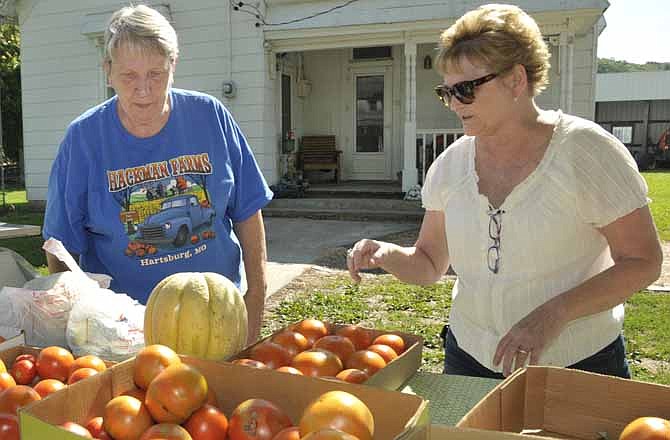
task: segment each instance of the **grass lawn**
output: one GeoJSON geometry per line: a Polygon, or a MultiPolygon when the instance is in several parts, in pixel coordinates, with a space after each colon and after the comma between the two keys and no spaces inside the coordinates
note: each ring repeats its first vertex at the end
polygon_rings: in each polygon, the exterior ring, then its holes
{"type": "MultiPolygon", "coordinates": [[[[281,327],[307,317],[313,317],[339,323],[358,323],[362,325],[417,334],[425,339],[422,370],[439,372],[442,368],[442,352],[439,334],[443,324],[447,322],[450,303],[451,282],[447,281],[428,287],[406,285],[387,275],[369,277],[359,286],[352,285],[348,276],[338,272],[331,275],[319,277],[318,284],[301,289],[298,293],[287,295],[268,310],[263,334],[267,335],[281,327]]],[[[634,295],[626,304],[625,334],[634,377],[638,379],[670,385],[670,298],[669,294],[658,294],[642,291],[634,295]]],[[[651,210],[661,237],[665,241],[670,241],[670,171],[656,171],[643,173],[650,189],[651,210]]],[[[28,210],[24,190],[15,190],[7,193],[7,203],[17,207],[14,211],[0,214],[0,222],[42,225],[44,214],[28,210]]],[[[0,240],[0,246],[14,249],[43,271],[46,265],[40,237],[0,240]]]]}

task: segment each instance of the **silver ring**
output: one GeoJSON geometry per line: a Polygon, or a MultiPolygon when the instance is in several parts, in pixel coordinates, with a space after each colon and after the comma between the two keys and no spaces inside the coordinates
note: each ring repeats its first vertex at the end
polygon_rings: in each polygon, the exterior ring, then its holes
{"type": "Polygon", "coordinates": [[[517,351],[519,353],[526,355],[530,352],[525,350],[524,350],[520,348],[518,348],[517,351]]]}
{"type": "Polygon", "coordinates": [[[350,249],[347,249],[346,253],[347,257],[351,257],[353,255],[354,249],[352,248],[348,248],[350,249]]]}

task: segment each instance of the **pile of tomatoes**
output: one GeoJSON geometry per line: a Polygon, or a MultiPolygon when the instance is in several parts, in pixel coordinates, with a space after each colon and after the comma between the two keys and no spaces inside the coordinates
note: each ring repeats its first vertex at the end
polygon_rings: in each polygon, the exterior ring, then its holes
{"type": "Polygon", "coordinates": [[[353,325],[339,327],[333,331],[325,322],[315,319],[305,319],[278,333],[269,339],[251,347],[247,357],[236,359],[232,362],[259,368],[269,368],[288,373],[311,376],[332,378],[353,383],[361,383],[401,355],[406,349],[404,338],[394,334],[381,334],[375,337],[374,331],[353,325]]]}
{"type": "Polygon", "coordinates": [[[620,435],[619,440],[666,440],[670,439],[670,421],[659,417],[639,417],[628,424],[624,429],[620,435]]]}
{"type": "Polygon", "coordinates": [[[161,345],[151,345],[143,349],[136,357],[133,372],[133,379],[136,387],[112,399],[107,403],[101,416],[93,417],[83,426],[69,421],[59,426],[88,438],[120,440],[141,440],[160,439],[183,440],[212,440],[216,439],[245,440],[371,440],[374,433],[374,423],[372,414],[367,406],[354,395],[341,391],[332,391],[319,396],[304,411],[297,425],[276,402],[255,398],[240,402],[228,418],[219,407],[216,395],[208,385],[206,379],[196,368],[184,363],[172,349],[161,345]]]}
{"type": "Polygon", "coordinates": [[[50,394],[64,388],[68,385],[103,371],[107,368],[105,363],[99,358],[91,355],[74,358],[70,351],[58,346],[43,348],[36,356],[28,353],[17,356],[7,371],[7,366],[0,359],[0,437],[4,440],[19,440],[19,434],[17,412],[19,408],[35,401],[40,400],[50,394]]]}

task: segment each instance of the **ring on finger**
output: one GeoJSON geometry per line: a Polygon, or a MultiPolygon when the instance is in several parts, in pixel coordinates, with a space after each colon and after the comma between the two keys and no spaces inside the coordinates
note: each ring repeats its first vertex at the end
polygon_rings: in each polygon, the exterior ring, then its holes
{"type": "Polygon", "coordinates": [[[348,248],[350,249],[347,249],[346,253],[347,257],[351,257],[353,255],[354,249],[352,248],[348,248]]]}
{"type": "Polygon", "coordinates": [[[524,355],[528,355],[529,354],[529,350],[525,350],[521,348],[519,348],[518,347],[517,352],[524,355]]]}

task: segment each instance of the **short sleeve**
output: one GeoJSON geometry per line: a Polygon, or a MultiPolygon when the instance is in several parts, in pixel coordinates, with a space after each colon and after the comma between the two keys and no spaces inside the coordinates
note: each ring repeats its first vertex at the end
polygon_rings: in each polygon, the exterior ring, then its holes
{"type": "Polygon", "coordinates": [[[244,221],[268,204],[274,196],[264,177],[249,145],[246,138],[237,124],[227,110],[222,109],[226,122],[223,127],[229,132],[225,134],[228,146],[235,179],[234,190],[228,208],[228,214],[234,223],[244,221]]]}
{"type": "Polygon", "coordinates": [[[88,172],[87,174],[86,158],[77,154],[78,149],[74,145],[74,130],[71,126],[60,146],[56,157],[52,165],[48,184],[46,209],[42,234],[44,239],[53,238],[60,240],[68,251],[78,254],[84,253],[87,247],[87,237],[85,227],[87,216],[86,208],[87,186],[88,172]]]}
{"type": "Polygon", "coordinates": [[[442,158],[438,157],[431,165],[426,175],[424,184],[422,188],[422,205],[427,210],[444,210],[445,207],[443,195],[443,191],[446,189],[444,180],[446,178],[442,158]]]}
{"type": "Polygon", "coordinates": [[[639,172],[635,161],[629,151],[617,138],[598,126],[582,127],[573,135],[576,149],[574,160],[577,185],[577,211],[584,221],[596,227],[603,227],[647,204],[648,185],[639,172]]]}

